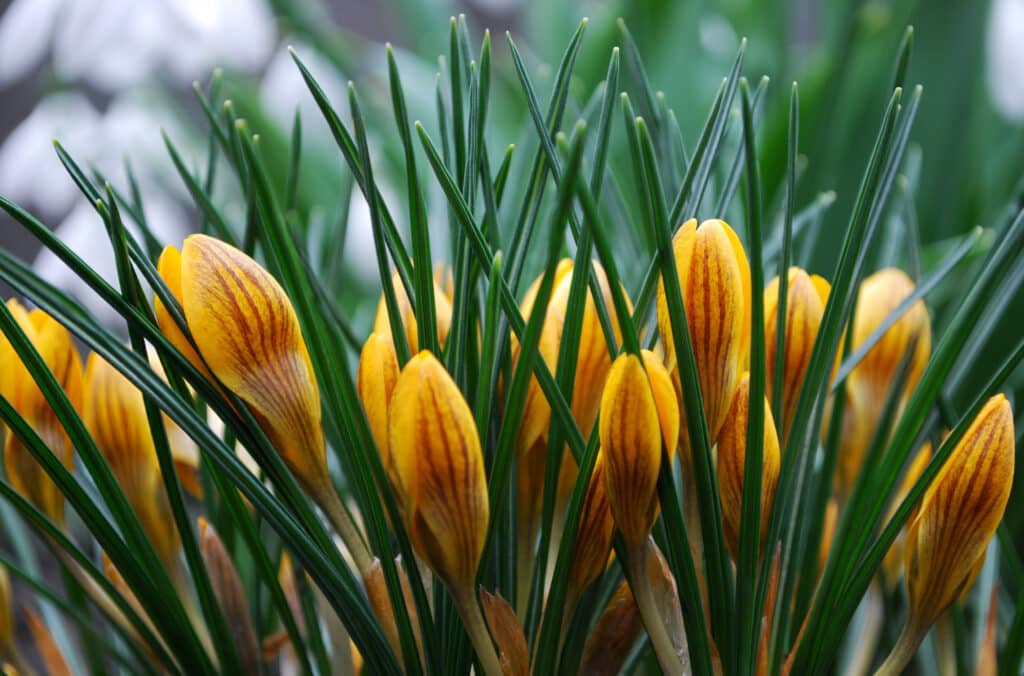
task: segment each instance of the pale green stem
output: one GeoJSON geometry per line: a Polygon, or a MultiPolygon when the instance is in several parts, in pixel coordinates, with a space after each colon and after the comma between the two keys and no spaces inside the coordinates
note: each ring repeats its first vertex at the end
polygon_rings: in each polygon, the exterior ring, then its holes
{"type": "Polygon", "coordinates": [[[683,663],[668,633],[654,597],[647,570],[647,561],[650,554],[649,546],[646,540],[638,545],[630,546],[629,553],[630,585],[647,633],[663,673],[668,675],[683,674],[683,663]]]}
{"type": "Polygon", "coordinates": [[[906,624],[890,654],[876,672],[874,676],[897,676],[902,673],[913,657],[926,632],[918,631],[909,618],[906,624]]]}
{"type": "Polygon", "coordinates": [[[313,493],[314,499],[324,512],[333,527],[341,538],[361,575],[365,575],[373,563],[373,559],[363,539],[337,494],[332,487],[326,487],[313,493]]]}
{"type": "Polygon", "coordinates": [[[470,639],[484,672],[485,676],[503,676],[503,670],[476,596],[471,585],[461,589],[450,588],[454,600],[465,625],[470,639]]]}

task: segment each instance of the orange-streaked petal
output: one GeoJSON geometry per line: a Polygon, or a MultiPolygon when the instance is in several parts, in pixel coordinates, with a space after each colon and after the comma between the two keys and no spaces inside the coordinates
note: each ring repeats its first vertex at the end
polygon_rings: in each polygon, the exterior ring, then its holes
{"type": "MultiPolygon", "coordinates": [[[[83,369],[81,359],[68,330],[49,315],[38,309],[27,312],[22,308],[9,303],[16,320],[55,377],[75,409],[82,411],[83,383],[83,369]]],[[[66,468],[70,470],[73,465],[73,446],[50,404],[12,347],[8,344],[2,350],[6,351],[4,370],[7,374],[4,395],[66,468]]],[[[59,525],[64,523],[64,497],[34,457],[13,433],[7,433],[4,448],[4,463],[7,476],[14,488],[59,525]]]]}
{"type": "Polygon", "coordinates": [[[206,235],[192,235],[185,240],[182,252],[182,296],[185,316],[200,352],[213,374],[251,408],[286,463],[311,495],[317,496],[332,489],[328,475],[318,386],[294,308],[279,283],[253,259],[238,249],[206,235]]]}
{"type": "MultiPolygon", "coordinates": [[[[734,557],[738,557],[740,522],[742,511],[743,488],[746,459],[750,388],[748,372],[741,379],[718,441],[718,479],[723,517],[723,528],[730,551],[734,557]]],[[[770,406],[766,398],[764,403],[765,415],[762,467],[761,502],[761,546],[763,550],[780,470],[780,447],[770,406]]]]}
{"type": "MultiPolygon", "coordinates": [[[[705,221],[698,226],[694,218],[682,225],[673,239],[673,250],[692,343],[710,439],[712,443],[716,441],[741,373],[745,370],[749,355],[750,311],[750,282],[749,263],[736,235],[725,222],[715,219],[705,221]]],[[[658,324],[665,345],[667,366],[674,374],[678,366],[664,283],[661,279],[658,289],[658,324]]],[[[680,431],[680,444],[683,449],[689,449],[685,423],[680,431]]],[[[683,454],[688,463],[689,450],[683,454]]]]}
{"type": "MultiPolygon", "coordinates": [[[[932,457],[932,446],[931,442],[925,442],[907,469],[892,499],[886,521],[890,520],[902,502],[926,468],[932,457]]],[[[883,578],[887,586],[891,589],[895,587],[903,572],[904,547],[906,529],[904,529],[893,542],[883,561],[882,568],[883,578]]],[[[918,504],[911,513],[908,523],[913,521],[916,517],[918,504]]]]}
{"type": "Polygon", "coordinates": [[[989,400],[972,423],[924,495],[916,517],[908,528],[905,547],[905,562],[909,601],[908,625],[914,634],[923,634],[972,581],[1005,510],[1013,480],[1015,448],[1013,416],[1009,403],[1002,394],[989,400]]]}
{"type": "MultiPolygon", "coordinates": [[[[392,276],[392,280],[402,324],[405,328],[406,336],[412,355],[419,351],[418,324],[413,309],[399,275],[396,271],[392,276]]],[[[433,287],[438,338],[443,348],[451,326],[453,310],[451,297],[444,290],[435,277],[433,287]]],[[[392,337],[391,325],[384,296],[382,294],[374,320],[374,332],[386,337],[392,337]]]]}
{"type": "Polygon", "coordinates": [[[357,376],[357,390],[368,419],[372,433],[386,471],[391,476],[393,471],[388,439],[388,422],[391,397],[399,375],[399,366],[394,345],[390,337],[374,332],[368,338],[362,349],[357,376]]]}
{"type": "Polygon", "coordinates": [[[658,504],[656,486],[661,464],[662,436],[658,410],[647,373],[639,356],[622,353],[613,364],[603,392],[599,430],[605,469],[604,473],[607,496],[615,522],[629,546],[643,544],[657,515],[658,504]]]}
{"type": "MultiPolygon", "coordinates": [[[[788,272],[786,305],[784,355],[782,365],[782,442],[785,443],[823,315],[829,289],[828,283],[822,278],[809,275],[800,268],[791,267],[788,272]]],[[[766,365],[766,392],[771,397],[774,391],[777,331],[779,279],[775,277],[764,290],[766,365]]]]}
{"type": "Polygon", "coordinates": [[[88,430],[107,462],[161,559],[170,570],[175,570],[180,542],[163,485],[155,448],[146,414],[143,393],[115,368],[96,353],[91,353],[86,364],[86,393],[83,420],[88,430]]]}
{"type": "Polygon", "coordinates": [[[574,605],[586,589],[599,578],[606,568],[615,528],[605,488],[603,453],[599,452],[583,502],[573,553],[567,597],[567,607],[574,605]]]}
{"type": "Polygon", "coordinates": [[[393,394],[389,428],[390,446],[410,538],[417,553],[449,587],[464,590],[472,588],[486,537],[489,518],[488,492],[479,437],[472,414],[462,394],[442,364],[429,352],[423,351],[410,360],[400,375],[393,394]]]}
{"type": "MultiPolygon", "coordinates": [[[[154,294],[154,312],[158,326],[165,337],[198,369],[212,381],[213,379],[198,353],[174,320],[167,308],[158,296],[154,294]]],[[[182,256],[178,249],[172,245],[167,245],[163,251],[157,262],[157,271],[179,305],[183,306],[182,267],[182,256]]]]}

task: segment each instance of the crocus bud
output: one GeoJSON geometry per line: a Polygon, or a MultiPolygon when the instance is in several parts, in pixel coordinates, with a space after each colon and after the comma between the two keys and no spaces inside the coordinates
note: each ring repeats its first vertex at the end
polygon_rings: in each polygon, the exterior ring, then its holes
{"type": "MultiPolygon", "coordinates": [[[[68,470],[72,470],[74,449],[70,440],[52,408],[26,367],[5,337],[0,335],[0,393],[29,425],[68,470]]],[[[38,309],[28,312],[13,298],[7,305],[21,328],[52,372],[76,410],[82,409],[83,377],[82,363],[68,330],[49,315],[38,309]]],[[[14,488],[58,525],[64,526],[64,497],[31,453],[14,433],[8,430],[4,447],[4,465],[7,476],[14,488]]]]}
{"type": "Polygon", "coordinates": [[[916,517],[908,529],[905,557],[911,614],[930,625],[958,595],[979,560],[984,556],[988,543],[1002,518],[1011,488],[1014,468],[1015,441],[1012,412],[1009,403],[1003,395],[997,395],[988,401],[967,431],[924,496],[916,517]]]}
{"type": "MultiPolygon", "coordinates": [[[[860,428],[848,435],[851,440],[843,444],[840,472],[841,488],[849,489],[863,461],[864,454],[874,434],[904,357],[913,350],[905,383],[896,403],[902,407],[920,380],[931,354],[931,334],[928,313],[923,300],[919,300],[892,325],[852,371],[847,380],[848,399],[855,399],[861,410],[853,412],[850,423],[860,428]]],[[[903,271],[888,267],[864,279],[860,287],[855,314],[852,349],[856,350],[914,290],[914,284],[903,271]]]]}
{"type": "Polygon", "coordinates": [[[457,386],[442,364],[427,350],[410,359],[400,374],[393,393],[389,429],[390,447],[407,530],[414,548],[422,560],[451,588],[473,593],[473,584],[486,538],[489,516],[488,494],[480,443],[472,413],[457,386]]]}
{"type": "MultiPolygon", "coordinates": [[[[202,361],[224,386],[243,400],[250,408],[287,465],[306,490],[317,499],[332,489],[328,475],[318,386],[294,308],[278,282],[252,258],[236,248],[211,237],[197,234],[186,238],[180,256],[180,272],[175,264],[178,258],[173,249],[165,250],[160,271],[172,292],[176,292],[202,361]]],[[[175,344],[184,339],[176,327],[165,326],[167,319],[160,326],[175,344]]]]}
{"type": "MultiPolygon", "coordinates": [[[[154,295],[154,314],[161,332],[191,363],[211,381],[215,380],[209,372],[205,364],[193,345],[185,335],[164,304],[157,295],[154,295]]],[[[162,252],[157,263],[157,270],[164,283],[179,305],[183,305],[182,266],[182,256],[180,251],[172,245],[167,245],[162,252]]]]}
{"type": "Polygon", "coordinates": [[[584,499],[573,552],[567,596],[566,608],[574,607],[585,590],[601,576],[607,566],[615,527],[606,493],[604,474],[605,473],[603,453],[599,452],[584,499]]]}
{"type": "MultiPolygon", "coordinates": [[[[932,446],[930,442],[925,442],[907,469],[892,500],[887,521],[891,518],[926,468],[932,457],[932,446]]],[[[893,542],[883,561],[882,568],[883,579],[887,587],[891,589],[898,583],[903,572],[904,546],[906,534],[904,529],[893,542]]],[[[908,521],[912,522],[916,514],[916,507],[908,521]]]]}
{"type": "MultiPolygon", "coordinates": [[[[914,352],[903,392],[904,398],[913,391],[925,368],[931,352],[931,334],[928,313],[923,300],[917,300],[886,332],[851,373],[850,377],[857,386],[869,393],[868,400],[880,407],[885,402],[905,355],[913,348],[914,352]]],[[[914,284],[902,270],[887,268],[873,274],[862,282],[857,300],[852,349],[859,347],[914,290],[914,284]]]]}
{"type": "Polygon", "coordinates": [[[86,387],[83,421],[118,481],[126,497],[164,565],[171,571],[177,571],[180,541],[163,484],[155,448],[146,413],[142,392],[110,364],[97,354],[93,352],[88,358],[85,377],[86,387]]]}
{"type": "Polygon", "coordinates": [[[604,475],[608,499],[614,519],[628,545],[639,545],[644,542],[657,514],[658,506],[657,481],[661,466],[662,447],[672,449],[678,436],[679,409],[667,370],[650,351],[644,351],[641,357],[624,353],[617,358],[611,369],[603,392],[599,430],[605,469],[604,475]]]}
{"type": "MultiPolygon", "coordinates": [[[[418,352],[420,343],[419,338],[417,319],[399,275],[396,271],[392,277],[392,281],[402,324],[405,328],[406,337],[412,354],[418,352]]],[[[442,347],[445,343],[451,326],[453,310],[451,297],[447,295],[442,287],[435,278],[433,288],[438,338],[442,347]]],[[[391,325],[385,300],[383,294],[379,302],[374,322],[374,332],[386,337],[392,337],[391,325]]]]}
{"type": "Polygon", "coordinates": [[[975,578],[988,546],[1004,513],[1013,481],[1015,446],[1013,416],[1009,403],[1002,394],[988,400],[925,493],[917,512],[907,531],[905,547],[905,570],[908,593],[908,617],[901,636],[879,673],[888,674],[898,673],[910,659],[930,627],[975,578]]]}
{"type": "MultiPolygon", "coordinates": [[[[831,286],[820,276],[810,275],[798,267],[790,267],[788,273],[786,303],[786,315],[784,321],[784,354],[781,366],[782,390],[782,401],[779,409],[782,413],[782,438],[785,443],[822,318],[831,286]]],[[[766,367],[766,391],[770,399],[774,394],[780,281],[776,276],[764,290],[765,338],[767,360],[766,367]]]]}
{"type": "Polygon", "coordinates": [[[370,334],[361,352],[357,380],[357,391],[367,416],[374,439],[386,471],[392,476],[393,470],[388,439],[388,414],[392,394],[399,375],[399,366],[394,345],[390,337],[375,332],[370,334]]]}
{"type": "Polygon", "coordinates": [[[200,517],[198,521],[200,549],[213,590],[224,613],[244,673],[259,674],[261,667],[261,656],[262,652],[252,620],[248,600],[243,586],[233,562],[217,533],[205,518],[200,517]]]}
{"type": "Polygon", "coordinates": [[[530,655],[525,634],[521,622],[508,602],[499,594],[493,594],[481,588],[480,593],[481,604],[490,633],[499,649],[499,656],[504,676],[529,676],[530,655]]]}
{"type": "MultiPolygon", "coordinates": [[[[694,218],[683,224],[673,238],[673,249],[694,355],[710,440],[712,444],[716,441],[728,410],[740,376],[747,368],[749,353],[751,283],[748,261],[739,239],[727,223],[717,219],[706,220],[698,226],[694,218]]],[[[659,283],[657,298],[658,325],[664,343],[668,370],[677,378],[678,363],[663,278],[659,283]]],[[[680,444],[683,449],[689,449],[688,433],[681,428],[680,444]]],[[[682,455],[689,463],[689,450],[682,455]]]]}
{"type": "MultiPolygon", "coordinates": [[[[727,544],[734,558],[738,556],[743,487],[746,458],[750,390],[749,373],[745,373],[738,386],[718,440],[718,478],[723,518],[723,528],[727,544]]],[[[780,470],[780,453],[779,442],[770,406],[765,398],[760,520],[761,546],[763,550],[780,470]]]]}

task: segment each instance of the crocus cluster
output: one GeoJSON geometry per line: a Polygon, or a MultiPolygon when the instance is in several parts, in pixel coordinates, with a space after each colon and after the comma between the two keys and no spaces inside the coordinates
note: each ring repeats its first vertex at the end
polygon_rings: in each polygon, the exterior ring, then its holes
{"type": "MultiPolygon", "coordinates": [[[[598,453],[587,481],[575,535],[564,611],[570,618],[586,592],[616,558],[622,558],[627,582],[613,595],[584,650],[583,662],[601,673],[617,670],[639,632],[646,629],[663,672],[689,671],[683,616],[669,568],[651,533],[661,507],[660,479],[681,480],[684,519],[699,582],[706,587],[692,445],[683,381],[696,377],[717,485],[725,545],[738,559],[750,408],[764,409],[760,511],[761,555],[774,548],[767,540],[784,453],[801,446],[789,433],[830,295],[829,282],[794,266],[787,275],[783,300],[777,278],[764,287],[765,398],[751,397],[751,272],[741,240],[726,222],[685,222],[672,241],[679,288],[657,287],[657,332],[649,350],[623,349],[623,328],[635,320],[614,314],[614,294],[603,268],[594,261],[582,315],[569,410],[585,443],[596,432],[598,453]],[[678,292],[684,304],[695,373],[687,373],[669,310],[669,295],[678,292]],[[610,325],[602,323],[600,307],[608,309],[610,325]]],[[[536,376],[531,376],[513,446],[517,597],[512,604],[478,586],[481,564],[492,535],[492,497],[503,492],[489,482],[485,435],[441,355],[426,349],[411,301],[396,275],[397,323],[382,298],[372,330],[362,347],[355,386],[384,474],[376,489],[391,492],[417,561],[398,561],[403,591],[408,597],[411,577],[435,578],[451,593],[485,674],[525,673],[531,661],[520,619],[527,610],[535,569],[550,570],[580,467],[564,444],[551,448],[552,407],[536,376]],[[539,550],[544,490],[555,490],[555,547],[539,550]],[[561,468],[554,487],[543,485],[550,453],[558,453],[561,468]],[[412,356],[401,363],[392,331],[401,325],[412,356]]],[[[154,299],[154,317],[161,332],[235,410],[251,415],[300,486],[334,526],[362,581],[371,606],[396,653],[401,647],[381,568],[359,521],[343,507],[328,467],[318,381],[335,375],[315,372],[296,311],[281,285],[252,257],[218,239],[196,234],[163,252],[157,269],[178,308],[154,299]]],[[[1013,418],[1008,401],[998,394],[983,407],[937,473],[881,568],[889,588],[905,577],[909,601],[907,626],[883,670],[895,674],[906,664],[929,629],[975,579],[1007,502],[1014,468],[1013,418]]],[[[12,299],[6,309],[56,380],[102,454],[159,558],[186,593],[180,534],[171,513],[143,393],[99,353],[82,359],[67,329],[40,309],[28,310],[12,299]]],[[[876,341],[846,377],[843,410],[828,397],[824,426],[842,414],[839,456],[824,530],[822,555],[827,555],[831,529],[852,493],[889,401],[905,408],[929,361],[931,344],[928,310],[919,299],[879,337],[873,334],[915,289],[906,273],[886,268],[860,284],[847,354],[870,340],[876,341]]],[[[0,394],[27,422],[62,468],[73,470],[75,449],[65,427],[10,340],[0,341],[0,394]]],[[[261,658],[244,590],[226,549],[206,519],[200,519],[198,543],[245,664],[258,671],[261,658]]],[[[60,529],[65,528],[64,499],[49,468],[27,448],[24,431],[6,430],[3,467],[12,486],[60,529]]],[[[573,279],[580,271],[567,259],[556,267],[538,344],[539,361],[556,377],[573,279]]],[[[182,485],[199,495],[198,448],[165,416],[161,417],[182,485]]],[[[443,351],[452,323],[452,298],[441,274],[433,285],[437,336],[443,351]]],[[[928,443],[915,454],[894,497],[893,511],[928,466],[933,450],[928,443]]],[[[8,617],[0,612],[0,658],[17,660],[8,617]]],[[[542,284],[539,278],[520,301],[523,316],[532,315],[542,284]]],[[[523,345],[511,335],[511,362],[517,364],[523,345]]],[[[117,588],[125,583],[112,565],[107,572],[117,588]]],[[[6,577],[0,577],[0,595],[6,596],[6,577]]]]}

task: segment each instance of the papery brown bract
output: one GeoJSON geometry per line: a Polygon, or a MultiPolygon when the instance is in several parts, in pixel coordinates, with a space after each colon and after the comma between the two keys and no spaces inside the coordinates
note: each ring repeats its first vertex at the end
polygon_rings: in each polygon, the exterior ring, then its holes
{"type": "Polygon", "coordinates": [[[256,674],[261,670],[262,650],[252,620],[248,598],[234,564],[219,536],[206,519],[201,517],[198,522],[200,551],[209,577],[211,586],[221,607],[244,673],[256,674]]]}
{"type": "MultiPolygon", "coordinates": [[[[402,655],[400,636],[383,569],[379,559],[374,559],[373,563],[363,577],[363,581],[368,600],[384,634],[396,655],[402,655]]],[[[395,558],[395,564],[404,603],[408,613],[418,651],[422,659],[423,650],[421,633],[414,600],[408,577],[399,558],[395,558]]]]}
{"type": "Polygon", "coordinates": [[[451,588],[472,589],[486,537],[489,517],[489,503],[480,442],[472,414],[462,394],[442,364],[429,351],[422,351],[410,360],[401,373],[393,393],[389,429],[390,445],[406,527],[416,553],[451,588]]]}
{"type": "Polygon", "coordinates": [[[585,642],[581,663],[580,673],[596,676],[615,676],[619,673],[636,639],[643,627],[642,619],[628,582],[623,581],[619,586],[585,642]]]}
{"type": "Polygon", "coordinates": [[[525,634],[521,622],[508,602],[499,594],[492,594],[481,587],[480,592],[481,605],[491,634],[499,649],[499,655],[504,676],[529,676],[530,655],[525,634]]]}

